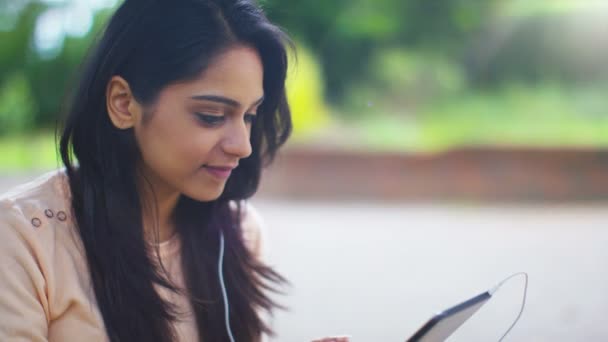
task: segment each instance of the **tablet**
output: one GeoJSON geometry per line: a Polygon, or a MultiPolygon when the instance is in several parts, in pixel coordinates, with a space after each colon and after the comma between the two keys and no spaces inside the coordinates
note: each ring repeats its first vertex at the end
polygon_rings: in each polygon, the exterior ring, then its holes
{"type": "Polygon", "coordinates": [[[485,292],[435,315],[428,321],[411,337],[406,342],[440,342],[444,341],[451,335],[478,310],[482,306],[491,298],[490,292],[485,292]]]}

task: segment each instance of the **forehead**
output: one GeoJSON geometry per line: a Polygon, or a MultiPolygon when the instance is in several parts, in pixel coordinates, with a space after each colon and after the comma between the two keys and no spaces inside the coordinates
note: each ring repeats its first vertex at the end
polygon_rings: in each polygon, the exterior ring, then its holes
{"type": "Polygon", "coordinates": [[[166,90],[173,94],[179,94],[180,97],[189,97],[200,95],[216,95],[231,98],[243,104],[249,104],[263,96],[263,66],[258,53],[255,49],[246,46],[238,45],[228,49],[224,52],[213,58],[207,68],[196,78],[187,82],[173,85],[166,90]]]}

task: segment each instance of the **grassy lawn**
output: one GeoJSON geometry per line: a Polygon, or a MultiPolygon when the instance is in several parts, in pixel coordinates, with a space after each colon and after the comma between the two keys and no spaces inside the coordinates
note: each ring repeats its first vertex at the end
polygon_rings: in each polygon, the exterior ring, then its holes
{"type": "Polygon", "coordinates": [[[545,86],[536,88],[514,87],[492,92],[469,92],[449,98],[438,99],[416,109],[414,115],[401,108],[372,108],[373,114],[362,116],[349,124],[351,140],[362,146],[378,150],[423,151],[437,151],[466,146],[522,146],[545,147],[608,147],[608,99],[603,88],[579,89],[566,90],[558,87],[545,86]]]}
{"type": "Polygon", "coordinates": [[[27,170],[43,170],[55,168],[59,164],[56,158],[54,136],[54,132],[41,132],[36,134],[28,135],[4,136],[0,138],[0,172],[15,172],[27,170]]]}

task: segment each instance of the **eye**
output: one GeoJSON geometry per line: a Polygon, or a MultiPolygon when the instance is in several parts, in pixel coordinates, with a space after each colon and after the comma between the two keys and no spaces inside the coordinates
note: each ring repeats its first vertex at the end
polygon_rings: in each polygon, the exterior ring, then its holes
{"type": "Polygon", "coordinates": [[[257,118],[257,115],[255,114],[246,114],[244,120],[248,123],[254,123],[257,118]]]}
{"type": "Polygon", "coordinates": [[[224,116],[212,115],[199,113],[195,113],[196,116],[198,120],[199,121],[204,124],[208,126],[216,126],[220,124],[224,121],[224,116]]]}

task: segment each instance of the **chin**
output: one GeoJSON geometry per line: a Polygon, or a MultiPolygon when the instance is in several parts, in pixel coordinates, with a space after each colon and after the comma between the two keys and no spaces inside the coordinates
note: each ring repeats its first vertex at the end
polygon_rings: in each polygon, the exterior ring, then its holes
{"type": "Polygon", "coordinates": [[[202,202],[210,202],[216,200],[220,197],[223,192],[224,188],[222,187],[221,189],[213,190],[208,190],[203,192],[189,193],[185,193],[185,195],[195,200],[202,202]]]}

